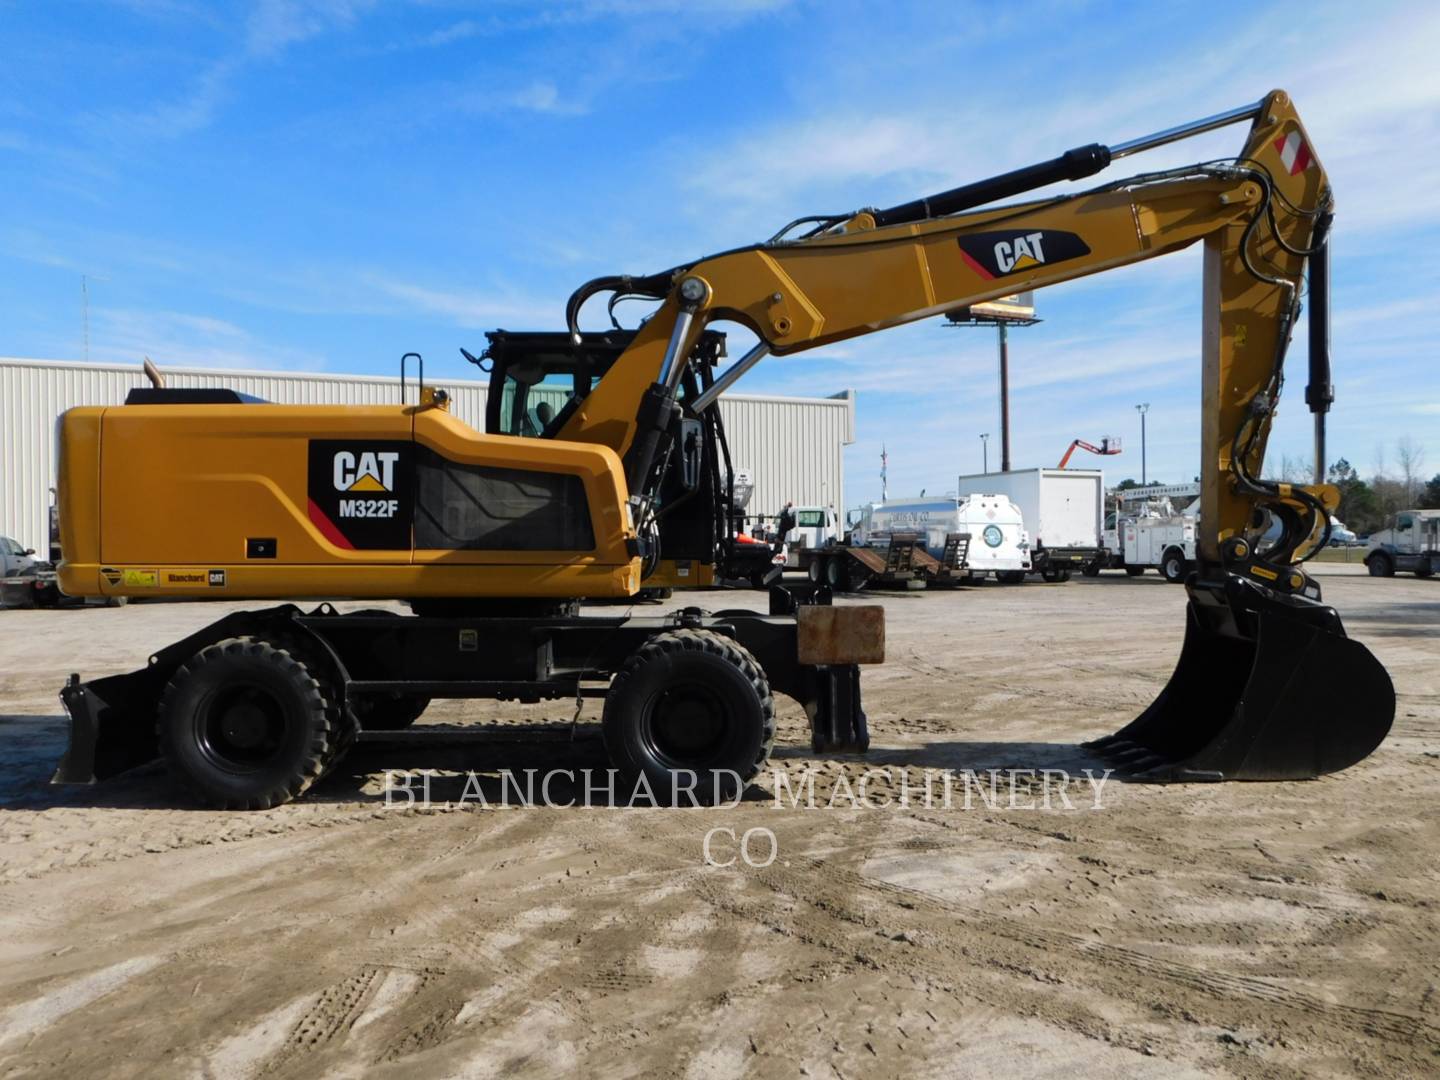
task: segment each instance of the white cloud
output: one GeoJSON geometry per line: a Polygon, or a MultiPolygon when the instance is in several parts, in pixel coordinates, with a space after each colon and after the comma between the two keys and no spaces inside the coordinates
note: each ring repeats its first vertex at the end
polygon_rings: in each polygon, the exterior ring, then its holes
{"type": "Polygon", "coordinates": [[[246,30],[246,51],[257,57],[274,57],[291,46],[329,31],[351,25],[359,14],[373,7],[373,0],[260,0],[249,17],[246,30]]]}
{"type": "Polygon", "coordinates": [[[467,328],[490,328],[502,326],[538,325],[551,326],[563,309],[561,302],[543,303],[499,290],[481,292],[434,288],[414,283],[368,274],[364,279],[381,294],[403,302],[412,310],[442,315],[467,328]]]}
{"type": "Polygon", "coordinates": [[[211,316],[183,312],[117,308],[99,308],[91,311],[90,354],[94,361],[136,363],[146,354],[160,366],[191,366],[233,368],[316,370],[326,367],[325,355],[293,346],[264,342],[234,323],[211,316]]]}

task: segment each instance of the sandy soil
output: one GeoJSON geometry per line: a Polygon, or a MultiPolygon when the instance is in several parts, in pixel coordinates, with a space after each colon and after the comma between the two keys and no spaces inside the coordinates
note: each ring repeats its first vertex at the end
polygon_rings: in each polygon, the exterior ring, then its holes
{"type": "MultiPolygon", "coordinates": [[[[1394,732],[1379,752],[1355,769],[1317,782],[1173,787],[1107,784],[1098,811],[1084,782],[1066,788],[1074,810],[938,806],[799,810],[773,805],[774,780],[732,810],[385,808],[380,773],[388,765],[437,765],[436,798],[462,793],[453,770],[605,765],[592,722],[569,729],[570,707],[438,703],[421,723],[507,720],[475,743],[433,754],[363,746],[306,800],[267,813],[214,813],[185,806],[155,767],[91,788],[54,790],[45,783],[66,738],[55,692],[72,669],[93,676],[135,667],[152,648],[220,616],[220,604],[0,614],[0,1076],[264,1077],[406,1075],[818,1076],[963,1075],[1269,1076],[1418,1075],[1440,1070],[1440,876],[1435,863],[1440,747],[1440,582],[1368,579],[1341,565],[1321,568],[1329,599],[1392,672],[1400,699],[1394,732]],[[702,842],[714,828],[772,830],[778,851],[769,867],[707,866],[702,842]],[[548,739],[514,721],[561,720],[548,739]]],[[[873,767],[1037,769],[1094,766],[1075,744],[1118,727],[1154,698],[1178,653],[1185,593],[1158,580],[1105,579],[887,597],[891,661],[864,676],[876,745],[867,759],[812,757],[799,709],[786,702],[775,764],[789,783],[815,768],[819,801],[873,767]]],[[[724,860],[735,848],[720,835],[711,851],[724,860]]],[[[872,781],[872,802],[899,789],[872,781]]],[[[1017,772],[1022,804],[1036,781],[1017,772]]]]}

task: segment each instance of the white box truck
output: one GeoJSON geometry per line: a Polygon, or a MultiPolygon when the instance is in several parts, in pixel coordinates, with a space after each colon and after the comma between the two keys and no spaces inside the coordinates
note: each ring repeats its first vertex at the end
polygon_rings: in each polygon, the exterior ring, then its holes
{"type": "Polygon", "coordinates": [[[1068,581],[1071,572],[1100,561],[1103,555],[1104,479],[1102,470],[1038,468],[959,476],[957,490],[962,498],[973,492],[1002,494],[1019,508],[1030,537],[1031,572],[1040,573],[1046,582],[1068,581]]]}

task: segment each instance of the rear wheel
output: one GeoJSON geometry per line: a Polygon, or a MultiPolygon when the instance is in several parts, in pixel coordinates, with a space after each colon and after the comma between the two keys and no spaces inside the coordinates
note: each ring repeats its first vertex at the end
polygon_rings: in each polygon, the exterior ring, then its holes
{"type": "Polygon", "coordinates": [[[1027,575],[1025,571],[1021,570],[1009,571],[997,572],[996,576],[998,581],[1003,584],[1011,584],[1009,585],[1023,584],[1027,575]]]}
{"type": "Polygon", "coordinates": [[[1173,584],[1183,584],[1188,572],[1188,565],[1183,552],[1176,548],[1166,549],[1161,565],[1161,572],[1166,581],[1173,584]]]}
{"type": "Polygon", "coordinates": [[[1142,566],[1126,566],[1125,571],[1128,576],[1135,577],[1143,575],[1145,568],[1142,566]]]}
{"type": "Polygon", "coordinates": [[[1379,577],[1391,577],[1394,573],[1394,561],[1386,552],[1376,552],[1367,560],[1367,564],[1370,576],[1379,577]]]}
{"type": "Polygon", "coordinates": [[[1084,565],[1081,572],[1083,576],[1093,578],[1099,576],[1101,569],[1100,563],[1096,561],[1084,565]]]}
{"type": "Polygon", "coordinates": [[[328,760],[333,728],[320,682],[306,665],[285,649],[252,636],[223,640],[200,651],[171,677],[160,702],[157,730],[160,752],[174,778],[189,792],[208,805],[228,809],[267,809],[300,796],[320,777],[328,760]]]}
{"type": "Polygon", "coordinates": [[[768,760],[775,738],[774,704],[767,678],[753,655],[733,640],[709,630],[677,630],[651,638],[627,662],[615,678],[606,700],[602,723],[605,745],[613,763],[633,791],[642,776],[659,802],[679,802],[688,790],[698,802],[735,800],[768,760]]]}
{"type": "Polygon", "coordinates": [[[840,559],[835,557],[825,559],[825,566],[824,581],[833,589],[839,589],[842,583],[842,567],[840,559]]]}
{"type": "Polygon", "coordinates": [[[1417,577],[1422,578],[1429,578],[1434,571],[1430,562],[1421,560],[1416,566],[1414,572],[1417,577]]]}

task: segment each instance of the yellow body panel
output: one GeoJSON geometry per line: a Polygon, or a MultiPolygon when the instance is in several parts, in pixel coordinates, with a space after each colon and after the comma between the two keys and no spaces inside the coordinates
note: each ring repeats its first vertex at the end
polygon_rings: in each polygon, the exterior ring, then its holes
{"type": "MultiPolygon", "coordinates": [[[[639,562],[626,545],[635,536],[626,519],[623,472],[618,457],[607,446],[479,434],[439,408],[395,406],[165,405],[72,409],[62,419],[61,587],[71,595],[282,597],[610,597],[631,595],[639,588],[639,562]],[[351,548],[313,504],[309,446],[314,439],[355,444],[378,439],[432,451],[449,463],[575,476],[583,486],[595,545],[589,550],[415,550],[408,523],[401,536],[409,542],[389,548],[351,548]],[[248,543],[253,537],[274,541],[273,556],[250,557],[248,543]]],[[[358,497],[387,496],[378,478],[363,476],[349,489],[358,497]]]]}

